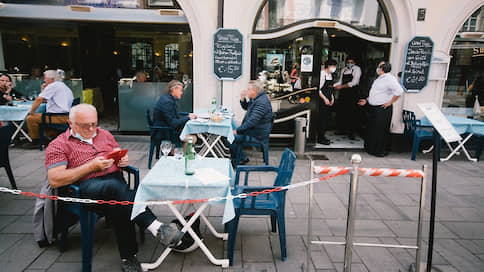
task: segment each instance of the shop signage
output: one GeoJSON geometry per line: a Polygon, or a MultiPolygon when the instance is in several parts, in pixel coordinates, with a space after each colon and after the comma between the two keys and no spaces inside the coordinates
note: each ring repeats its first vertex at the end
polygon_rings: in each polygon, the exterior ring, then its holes
{"type": "Polygon", "coordinates": [[[410,92],[414,93],[419,92],[427,85],[433,52],[433,42],[430,37],[420,36],[416,36],[407,43],[405,56],[401,80],[401,83],[406,92],[410,92]]]}
{"type": "Polygon", "coordinates": [[[483,48],[476,47],[474,48],[473,49],[472,57],[480,57],[484,56],[484,48],[483,48]]]}
{"type": "Polygon", "coordinates": [[[219,29],[214,33],[213,50],[213,70],[218,80],[237,80],[242,74],[243,52],[243,35],[236,29],[219,29]]]}
{"type": "Polygon", "coordinates": [[[301,55],[301,63],[300,68],[301,66],[301,72],[312,72],[313,66],[313,55],[301,55]]]}

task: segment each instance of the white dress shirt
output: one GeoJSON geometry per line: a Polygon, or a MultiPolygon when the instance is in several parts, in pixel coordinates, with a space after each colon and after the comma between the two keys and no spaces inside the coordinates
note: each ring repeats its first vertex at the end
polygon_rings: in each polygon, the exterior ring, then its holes
{"type": "Polygon", "coordinates": [[[69,87],[62,82],[56,81],[44,87],[46,88],[38,95],[47,100],[46,112],[51,113],[64,113],[69,112],[73,101],[73,94],[69,87]]]}
{"type": "Polygon", "coordinates": [[[333,78],[332,79],[332,74],[330,73],[326,73],[325,69],[322,69],[320,75],[320,81],[319,90],[323,87],[326,80],[332,80],[333,78]]]}
{"type": "Polygon", "coordinates": [[[359,85],[360,80],[362,72],[360,67],[356,65],[355,65],[351,68],[346,67],[341,70],[340,75],[339,81],[335,83],[334,86],[342,85],[342,83],[343,75],[347,75],[352,74],[353,76],[353,78],[348,84],[349,87],[353,87],[359,85]]]}
{"type": "Polygon", "coordinates": [[[388,102],[395,96],[400,96],[403,94],[403,90],[401,86],[395,77],[388,73],[379,76],[373,83],[369,93],[368,103],[373,106],[377,106],[382,105],[388,102]]]}

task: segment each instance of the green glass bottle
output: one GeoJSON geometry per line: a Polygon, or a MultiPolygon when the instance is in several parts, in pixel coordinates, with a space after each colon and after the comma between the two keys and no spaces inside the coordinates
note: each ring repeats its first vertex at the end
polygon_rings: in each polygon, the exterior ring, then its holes
{"type": "Polygon", "coordinates": [[[188,144],[185,153],[185,174],[188,175],[193,175],[194,173],[193,164],[194,158],[195,160],[195,155],[192,138],[189,138],[188,140],[188,144]]]}

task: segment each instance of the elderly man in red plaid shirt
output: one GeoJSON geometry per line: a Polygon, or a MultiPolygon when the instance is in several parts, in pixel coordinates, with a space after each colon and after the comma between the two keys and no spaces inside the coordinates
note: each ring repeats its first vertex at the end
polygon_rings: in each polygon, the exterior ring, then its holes
{"type": "MultiPolygon", "coordinates": [[[[97,110],[90,104],[80,104],[70,109],[69,122],[70,128],[50,143],[46,150],[46,161],[47,175],[51,187],[56,188],[75,183],[79,185],[81,198],[125,201],[123,200],[134,201],[135,191],[130,190],[122,175],[120,167],[128,166],[129,160],[128,154],[115,165],[113,159],[105,159],[106,154],[114,150],[120,150],[119,145],[108,131],[97,127],[97,110]]],[[[130,218],[132,206],[114,205],[99,205],[96,210],[112,220],[122,263],[122,271],[142,271],[136,255],[138,249],[135,235],[134,222],[143,229],[147,228],[154,236],[158,236],[162,243],[168,246],[177,246],[183,236],[174,223],[164,224],[158,221],[152,212],[148,209],[131,221],[130,218]]]]}

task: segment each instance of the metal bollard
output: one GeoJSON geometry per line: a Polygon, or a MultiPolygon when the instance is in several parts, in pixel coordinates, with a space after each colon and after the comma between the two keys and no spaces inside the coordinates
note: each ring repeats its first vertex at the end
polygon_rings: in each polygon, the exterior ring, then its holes
{"type": "Polygon", "coordinates": [[[346,237],[345,249],[344,260],[344,272],[351,272],[352,252],[353,240],[355,224],[356,210],[357,191],[358,181],[358,169],[362,159],[359,154],[353,154],[351,158],[352,167],[350,191],[349,193],[348,212],[347,218],[346,237]]]}
{"type": "Polygon", "coordinates": [[[304,153],[305,151],[306,132],[307,126],[307,122],[306,118],[302,117],[297,117],[299,118],[295,118],[295,123],[294,140],[295,138],[294,145],[294,150],[296,154],[296,155],[300,155],[304,153]]]}

